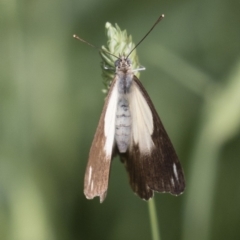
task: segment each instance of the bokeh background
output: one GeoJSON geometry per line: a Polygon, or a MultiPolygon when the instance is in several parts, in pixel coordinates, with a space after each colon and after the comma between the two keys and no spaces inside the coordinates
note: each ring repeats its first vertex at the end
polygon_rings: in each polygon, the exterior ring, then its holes
{"type": "Polygon", "coordinates": [[[136,43],[146,33],[160,14],[165,13],[165,18],[139,47],[138,52],[141,64],[146,67],[146,71],[141,72],[141,80],[149,93],[176,149],[185,171],[187,187],[185,193],[178,198],[167,194],[154,194],[161,238],[165,240],[176,239],[192,240],[223,239],[240,239],[240,99],[240,0],[198,0],[141,1],[125,0],[119,1],[101,0],[37,0],[33,1],[1,0],[0,5],[0,194],[0,240],[75,240],[102,239],[106,240],[135,239],[142,240],[151,239],[150,223],[147,203],[135,196],[130,188],[125,168],[117,158],[113,161],[108,194],[104,203],[100,204],[98,198],[90,201],[83,196],[83,179],[89,151],[103,105],[102,83],[100,63],[100,57],[97,51],[71,37],[76,34],[98,46],[106,44],[105,22],[117,23],[131,34],[136,43]]]}

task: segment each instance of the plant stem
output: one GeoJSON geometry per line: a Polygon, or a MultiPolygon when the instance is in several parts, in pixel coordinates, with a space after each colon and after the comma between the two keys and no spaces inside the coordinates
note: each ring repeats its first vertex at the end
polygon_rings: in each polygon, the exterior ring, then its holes
{"type": "Polygon", "coordinates": [[[151,229],[152,235],[152,240],[160,240],[160,234],[158,224],[159,226],[156,212],[155,202],[153,198],[152,199],[148,201],[149,212],[150,220],[151,229]]]}

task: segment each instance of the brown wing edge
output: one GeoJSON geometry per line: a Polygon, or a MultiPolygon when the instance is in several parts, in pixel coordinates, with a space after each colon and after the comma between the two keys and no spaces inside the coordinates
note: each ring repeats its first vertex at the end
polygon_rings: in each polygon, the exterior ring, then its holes
{"type": "Polygon", "coordinates": [[[96,132],[90,149],[89,157],[85,173],[84,184],[84,193],[87,199],[92,199],[98,196],[100,197],[100,202],[102,203],[106,197],[107,193],[109,179],[111,163],[114,152],[114,148],[111,156],[107,157],[104,149],[106,138],[104,132],[104,120],[109,101],[111,94],[116,82],[116,77],[112,83],[105,101],[96,132]]]}
{"type": "Polygon", "coordinates": [[[139,149],[136,145],[126,153],[120,155],[122,161],[124,162],[129,175],[130,180],[130,184],[134,192],[138,195],[143,199],[147,200],[154,196],[154,191],[159,192],[167,192],[176,195],[183,193],[185,186],[185,182],[183,170],[174,148],[161,121],[153,104],[148,94],[141,83],[135,75],[134,77],[133,85],[135,83],[143,95],[147,102],[152,112],[154,124],[154,130],[152,137],[155,147],[150,154],[141,155],[139,149]]]}

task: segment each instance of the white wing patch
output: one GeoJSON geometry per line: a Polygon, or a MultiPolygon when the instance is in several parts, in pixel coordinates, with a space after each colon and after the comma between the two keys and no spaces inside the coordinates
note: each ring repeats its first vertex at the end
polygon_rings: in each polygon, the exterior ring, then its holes
{"type": "Polygon", "coordinates": [[[175,183],[173,178],[171,176],[171,183],[173,187],[175,187],[175,183]]]}
{"type": "Polygon", "coordinates": [[[173,163],[173,171],[175,176],[178,182],[179,179],[178,176],[177,168],[175,163],[173,163]]]}
{"type": "Polygon", "coordinates": [[[106,159],[109,159],[109,157],[111,158],[113,147],[115,135],[115,123],[117,107],[118,95],[117,83],[115,83],[115,86],[114,86],[110,97],[105,116],[104,121],[104,132],[106,139],[104,149],[106,153],[106,159]]]}
{"type": "Polygon", "coordinates": [[[91,185],[91,191],[92,191],[94,186],[94,182],[92,180],[91,185]]]}
{"type": "Polygon", "coordinates": [[[89,170],[88,183],[89,186],[91,180],[92,174],[92,167],[90,165],[89,170]]]}
{"type": "Polygon", "coordinates": [[[135,82],[134,81],[132,82],[131,91],[128,97],[129,101],[130,109],[132,120],[132,133],[134,144],[138,144],[141,153],[151,152],[150,151],[154,145],[151,135],[152,135],[154,129],[153,118],[151,110],[148,105],[139,88],[135,82]]]}

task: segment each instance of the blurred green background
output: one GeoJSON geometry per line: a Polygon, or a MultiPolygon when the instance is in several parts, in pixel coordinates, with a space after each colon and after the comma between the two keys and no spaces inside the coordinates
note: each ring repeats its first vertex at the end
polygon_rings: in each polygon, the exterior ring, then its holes
{"type": "Polygon", "coordinates": [[[1,0],[0,5],[0,134],[0,240],[51,240],[102,239],[106,240],[135,239],[142,240],[151,239],[151,234],[147,203],[135,196],[130,188],[124,167],[117,158],[113,161],[108,194],[104,203],[100,205],[98,197],[90,202],[83,196],[83,179],[89,151],[103,105],[102,83],[100,63],[100,57],[97,51],[71,37],[75,33],[97,46],[106,45],[105,22],[117,23],[131,34],[136,43],[146,33],[160,14],[165,13],[165,18],[138,48],[138,53],[141,64],[146,67],[140,78],[150,95],[181,160],[185,172],[187,187],[185,193],[178,198],[167,194],[154,194],[162,240],[179,239],[189,240],[226,239],[240,239],[240,108],[240,0],[204,0],[136,1],[84,0],[74,1],[58,0],[27,1],[1,0]]]}

